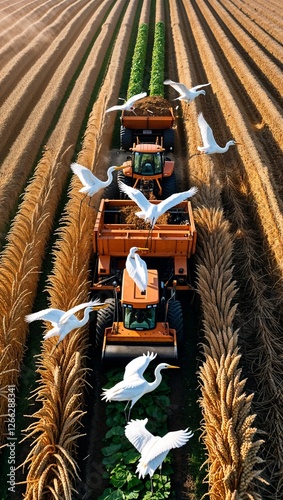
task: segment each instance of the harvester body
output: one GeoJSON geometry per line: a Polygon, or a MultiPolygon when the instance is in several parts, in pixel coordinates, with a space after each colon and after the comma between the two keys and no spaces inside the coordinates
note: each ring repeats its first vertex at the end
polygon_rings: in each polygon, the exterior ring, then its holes
{"type": "Polygon", "coordinates": [[[174,149],[174,117],[173,110],[169,102],[160,97],[146,97],[135,102],[135,109],[132,111],[123,111],[121,117],[121,126],[120,130],[121,146],[122,149],[131,151],[131,156],[128,157],[125,163],[125,169],[119,175],[120,180],[140,190],[149,198],[150,193],[159,198],[165,198],[175,192],[176,188],[176,182],[174,168],[174,162],[166,154],[174,149]]]}
{"type": "MultiPolygon", "coordinates": [[[[92,289],[102,300],[108,300],[110,308],[99,311],[99,319],[96,332],[100,337],[99,341],[102,345],[102,358],[132,358],[152,348],[161,357],[169,360],[177,358],[178,336],[182,335],[174,323],[174,316],[182,316],[179,303],[176,299],[176,292],[191,290],[188,260],[196,250],[196,234],[191,203],[187,201],[181,203],[168,212],[166,221],[159,224],[158,221],[152,229],[133,213],[138,209],[133,200],[112,200],[102,199],[95,223],[93,238],[94,252],[96,256],[96,270],[93,278],[92,289]],[[138,252],[146,262],[148,270],[148,285],[145,292],[140,291],[125,268],[126,259],[132,246],[147,249],[138,252]],[[108,314],[107,321],[102,321],[106,311],[112,307],[113,317],[108,314]]],[[[153,203],[160,203],[160,200],[152,200],[153,203]]]]}

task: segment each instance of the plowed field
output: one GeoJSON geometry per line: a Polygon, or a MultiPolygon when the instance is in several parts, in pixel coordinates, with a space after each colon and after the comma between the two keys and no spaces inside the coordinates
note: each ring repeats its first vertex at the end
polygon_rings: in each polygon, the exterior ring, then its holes
{"type": "MultiPolygon", "coordinates": [[[[164,21],[166,30],[165,77],[184,83],[189,87],[209,82],[206,92],[189,105],[174,100],[178,95],[170,86],[164,86],[165,97],[176,105],[176,144],[175,151],[177,186],[180,191],[196,185],[199,191],[192,201],[199,235],[197,252],[194,258],[196,295],[200,300],[190,304],[196,317],[194,335],[181,359],[184,377],[174,379],[170,419],[174,419],[173,409],[179,410],[179,424],[191,428],[183,401],[193,389],[199,399],[199,422],[193,425],[197,436],[201,427],[200,448],[207,456],[208,489],[211,499],[278,499],[283,497],[283,131],[282,123],[283,11],[281,0],[143,0],[18,0],[0,0],[0,308],[1,444],[7,444],[7,387],[19,387],[16,393],[16,466],[26,461],[25,470],[16,473],[16,481],[28,482],[7,491],[9,448],[2,449],[1,498],[37,498],[97,498],[107,486],[101,479],[100,428],[103,415],[99,394],[104,381],[96,367],[89,367],[87,358],[89,339],[87,330],[59,349],[53,362],[42,339],[44,326],[38,323],[29,330],[24,320],[25,314],[51,306],[66,309],[87,297],[91,249],[91,234],[96,212],[80,202],[80,183],[71,178],[69,165],[73,160],[82,163],[102,179],[114,158],[117,165],[127,155],[118,150],[119,122],[115,113],[105,114],[105,110],[126,96],[138,26],[141,22],[149,24],[149,45],[153,40],[154,23],[164,21]],[[239,144],[222,155],[193,155],[202,144],[196,117],[201,110],[212,128],[217,142],[222,146],[233,137],[239,144]],[[81,429],[79,422],[85,407],[87,374],[85,367],[95,369],[92,378],[95,405],[91,409],[95,430],[81,429]],[[78,462],[90,452],[92,458],[75,473],[76,451],[70,436],[78,437],[83,431],[89,434],[90,450],[79,449],[78,462]],[[62,414],[69,411],[70,433],[60,427],[62,414]],[[27,445],[20,442],[30,422],[27,445]],[[37,397],[27,402],[33,388],[37,397]],[[45,389],[47,380],[54,391],[45,389]],[[61,451],[53,455],[59,442],[61,451]],[[34,417],[23,420],[23,413],[34,417]]],[[[189,459],[183,451],[174,455],[175,471],[173,482],[177,498],[198,499],[189,459]]],[[[150,60],[145,69],[143,90],[148,92],[150,60]]],[[[98,204],[102,192],[93,197],[98,204]]]]}

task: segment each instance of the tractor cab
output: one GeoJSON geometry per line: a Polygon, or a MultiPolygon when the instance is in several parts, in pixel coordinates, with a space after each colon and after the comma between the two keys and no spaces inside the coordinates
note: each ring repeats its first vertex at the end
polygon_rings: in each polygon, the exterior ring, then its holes
{"type": "Polygon", "coordinates": [[[123,325],[125,329],[140,331],[145,330],[153,330],[156,326],[156,313],[159,300],[158,274],[156,270],[148,270],[148,286],[145,293],[141,292],[140,291],[133,280],[128,274],[127,269],[124,270],[123,283],[121,293],[121,303],[123,311],[123,325]]]}
{"type": "Polygon", "coordinates": [[[141,153],[136,151],[133,155],[133,164],[132,162],[133,170],[133,174],[136,174],[146,176],[151,176],[155,175],[162,174],[163,165],[164,161],[163,159],[163,155],[160,151],[154,154],[152,153],[141,153]]]}

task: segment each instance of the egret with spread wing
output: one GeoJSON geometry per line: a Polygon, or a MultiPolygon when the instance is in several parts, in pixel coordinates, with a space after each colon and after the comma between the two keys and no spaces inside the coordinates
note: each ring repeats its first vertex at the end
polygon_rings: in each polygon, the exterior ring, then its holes
{"type": "Polygon", "coordinates": [[[85,197],[83,199],[87,196],[91,197],[100,190],[110,185],[113,179],[113,171],[118,170],[124,168],[124,166],[111,166],[107,171],[107,175],[108,177],[106,181],[102,181],[95,176],[89,169],[77,163],[72,163],[71,166],[73,173],[77,175],[84,187],[83,187],[78,191],[85,194],[85,197]]]}
{"type": "Polygon", "coordinates": [[[44,340],[54,336],[60,336],[56,346],[63,340],[65,336],[73,330],[81,327],[85,325],[89,319],[90,312],[109,306],[107,303],[101,303],[98,298],[96,300],[80,304],[65,312],[61,310],[52,308],[42,310],[25,316],[25,320],[29,323],[38,320],[50,321],[53,327],[48,333],[44,335],[44,340]],[[83,318],[80,321],[74,314],[82,309],[85,309],[83,318]]]}
{"type": "Polygon", "coordinates": [[[202,94],[203,95],[207,94],[206,93],[204,89],[200,89],[205,86],[207,86],[211,84],[210,82],[205,84],[199,85],[196,86],[189,89],[186,85],[183,84],[178,82],[175,82],[169,79],[168,79],[163,82],[163,83],[170,86],[180,93],[180,95],[176,98],[173,100],[178,100],[187,102],[189,104],[198,96],[202,94]]]}
{"type": "Polygon", "coordinates": [[[197,192],[197,188],[193,187],[186,191],[179,193],[175,193],[164,200],[157,204],[153,204],[147,200],[143,193],[136,189],[127,185],[120,181],[119,186],[120,190],[122,191],[138,205],[141,210],[135,214],[140,218],[145,220],[145,222],[149,222],[151,225],[153,227],[159,217],[164,213],[176,205],[189,198],[197,192]]]}
{"type": "Polygon", "coordinates": [[[137,371],[128,376],[111,388],[107,389],[103,389],[102,395],[102,400],[111,401],[127,401],[125,408],[125,414],[129,404],[131,405],[125,419],[128,421],[130,417],[131,410],[136,402],[144,395],[156,389],[160,384],[162,380],[161,371],[165,369],[174,368],[179,368],[179,367],[165,363],[160,363],[155,369],[154,374],[155,378],[153,382],[148,382],[143,376],[141,372],[137,371]]]}
{"type": "Polygon", "coordinates": [[[142,92],[133,96],[126,101],[121,105],[116,105],[111,107],[106,110],[106,113],[112,111],[121,110],[134,111],[134,103],[140,99],[146,96],[147,94],[146,92],[142,92]]]}
{"type": "Polygon", "coordinates": [[[241,144],[232,139],[226,143],[225,147],[220,147],[216,142],[211,128],[208,124],[204,118],[202,112],[198,116],[198,123],[202,137],[203,145],[204,146],[196,148],[201,152],[195,154],[205,154],[224,153],[228,150],[230,146],[241,144]]]}
{"type": "Polygon", "coordinates": [[[125,435],[131,443],[138,451],[141,454],[136,471],[139,475],[139,478],[144,478],[148,473],[151,479],[158,466],[161,470],[162,463],[171,449],[180,447],[186,444],[189,439],[193,436],[193,433],[187,429],[169,432],[163,437],[153,435],[146,429],[146,425],[149,419],[145,418],[144,420],[132,420],[128,422],[125,428],[125,435]]]}
{"type": "Polygon", "coordinates": [[[136,284],[139,289],[142,293],[146,290],[148,283],[148,274],[146,262],[142,259],[138,253],[135,252],[144,250],[148,250],[147,248],[135,247],[131,247],[126,260],[126,268],[129,275],[133,280],[136,284]]]}

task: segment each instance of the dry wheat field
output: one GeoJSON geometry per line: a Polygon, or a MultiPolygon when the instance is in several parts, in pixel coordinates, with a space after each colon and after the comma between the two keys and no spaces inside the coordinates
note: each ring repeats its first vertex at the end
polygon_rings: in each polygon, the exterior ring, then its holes
{"type": "MultiPolygon", "coordinates": [[[[203,451],[204,480],[209,498],[213,500],[281,499],[283,495],[283,132],[282,122],[283,10],[281,0],[249,0],[0,0],[0,316],[0,384],[1,498],[50,499],[96,499],[103,491],[97,481],[101,456],[98,447],[92,446],[92,465],[88,462],[85,473],[90,477],[82,477],[80,441],[89,429],[83,426],[87,400],[93,392],[100,393],[100,371],[89,365],[89,326],[73,331],[50,356],[56,337],[43,341],[44,325],[39,322],[29,326],[23,317],[33,311],[49,307],[65,310],[89,299],[89,272],[92,265],[92,232],[96,211],[81,201],[80,182],[71,175],[70,162],[76,161],[91,169],[97,176],[104,179],[119,138],[119,121],[115,113],[105,114],[105,110],[127,95],[133,53],[139,26],[146,23],[149,31],[143,88],[148,94],[154,26],[160,21],[165,27],[165,56],[164,77],[192,86],[212,82],[191,105],[174,100],[178,95],[170,86],[164,86],[164,96],[176,105],[176,142],[175,151],[177,186],[181,191],[195,184],[199,191],[192,201],[198,234],[197,250],[194,259],[198,337],[194,342],[199,414],[199,446],[203,451]],[[193,156],[202,142],[196,118],[201,111],[211,126],[217,142],[222,146],[233,137],[239,144],[223,154],[193,156]]],[[[176,477],[176,498],[199,500],[190,470],[189,445],[187,455],[183,452],[175,457],[176,477]]],[[[181,388],[183,398],[191,389],[185,376],[181,388]]],[[[95,424],[99,433],[101,408],[97,402],[95,424]]],[[[179,421],[190,428],[185,409],[179,421]]],[[[100,191],[92,200],[96,207],[102,195],[100,191]]]]}

